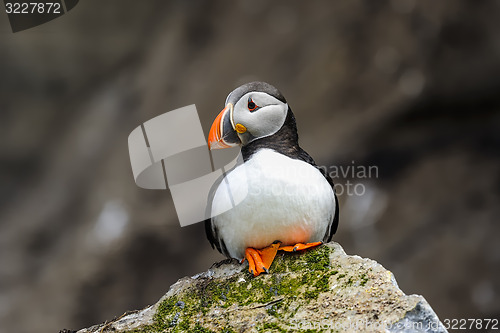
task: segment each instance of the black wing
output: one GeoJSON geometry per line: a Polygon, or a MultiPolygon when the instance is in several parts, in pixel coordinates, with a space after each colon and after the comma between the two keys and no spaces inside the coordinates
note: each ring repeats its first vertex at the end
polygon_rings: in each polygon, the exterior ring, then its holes
{"type": "MultiPolygon", "coordinates": [[[[213,218],[209,218],[204,221],[206,235],[212,247],[213,248],[217,248],[218,251],[227,257],[231,258],[229,254],[223,239],[219,237],[216,226],[213,223],[213,218]]],[[[238,164],[237,164],[228,171],[223,173],[215,182],[211,187],[207,201],[206,214],[205,216],[211,216],[212,201],[215,195],[216,191],[226,175],[234,169],[238,164]]]]}

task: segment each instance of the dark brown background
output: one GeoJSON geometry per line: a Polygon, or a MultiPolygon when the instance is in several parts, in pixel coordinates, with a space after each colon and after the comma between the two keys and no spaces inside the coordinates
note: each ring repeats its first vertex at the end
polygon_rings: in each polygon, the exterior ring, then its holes
{"type": "Polygon", "coordinates": [[[364,185],[364,196],[341,195],[341,222],[336,239],[350,253],[375,259],[393,272],[404,292],[423,294],[441,318],[500,318],[500,244],[499,240],[500,155],[500,1],[344,1],[290,2],[240,1],[236,2],[87,0],[56,21],[12,35],[5,14],[0,16],[0,332],[55,332],[63,328],[79,329],[157,301],[178,278],[203,271],[222,258],[206,241],[202,224],[180,228],[169,192],[140,189],[133,183],[126,138],[135,127],[156,115],[190,104],[196,104],[206,133],[229,92],[239,84],[256,79],[271,82],[281,90],[296,114],[302,146],[323,166],[377,166],[379,174],[371,179],[335,179],[340,185],[350,181],[364,185]]]}

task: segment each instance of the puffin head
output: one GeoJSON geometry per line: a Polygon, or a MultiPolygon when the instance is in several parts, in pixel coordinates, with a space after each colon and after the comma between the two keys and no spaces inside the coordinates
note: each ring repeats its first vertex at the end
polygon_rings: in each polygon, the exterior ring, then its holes
{"type": "Polygon", "coordinates": [[[285,122],[289,109],[287,102],[277,88],[265,82],[251,82],[238,87],[229,94],[226,100],[224,109],[218,115],[213,123],[209,133],[208,141],[210,149],[218,149],[241,145],[245,145],[255,140],[273,135],[278,132],[285,122]]]}

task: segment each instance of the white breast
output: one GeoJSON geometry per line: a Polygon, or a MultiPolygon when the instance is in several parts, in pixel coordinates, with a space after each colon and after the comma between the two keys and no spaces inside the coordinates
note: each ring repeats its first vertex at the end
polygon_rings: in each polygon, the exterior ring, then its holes
{"type": "Polygon", "coordinates": [[[260,248],[266,247],[276,240],[280,241],[285,245],[293,245],[300,242],[308,242],[321,241],[335,212],[335,198],[332,188],[324,177],[314,166],[302,161],[293,159],[269,149],[263,149],[254,154],[249,160],[229,173],[216,191],[212,204],[212,211],[217,212],[230,205],[228,198],[223,187],[230,183],[231,190],[242,193],[233,193],[234,197],[247,196],[234,208],[214,217],[213,221],[231,257],[240,259],[244,258],[244,252],[247,247],[260,248]],[[246,186],[242,186],[242,182],[247,182],[246,186]]]}

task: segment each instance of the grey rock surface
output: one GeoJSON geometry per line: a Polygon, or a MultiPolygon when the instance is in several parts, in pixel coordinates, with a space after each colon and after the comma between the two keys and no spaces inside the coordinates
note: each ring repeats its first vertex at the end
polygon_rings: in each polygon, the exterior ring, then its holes
{"type": "Polygon", "coordinates": [[[361,331],[380,332],[447,332],[439,319],[425,299],[418,295],[406,295],[400,290],[392,273],[373,260],[347,255],[338,243],[332,242],[320,247],[300,253],[279,253],[268,274],[253,277],[244,265],[228,260],[220,262],[207,271],[194,276],[179,279],[157,303],[142,310],[125,315],[106,323],[78,331],[78,333],[126,332],[185,332],[189,331],[210,332],[282,332],[312,330],[357,332],[361,331]]]}

